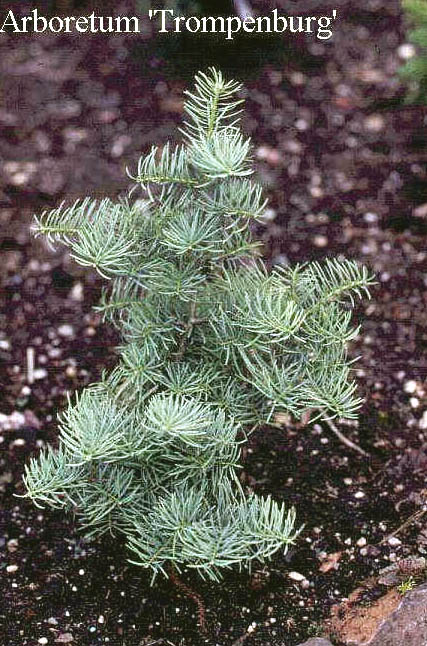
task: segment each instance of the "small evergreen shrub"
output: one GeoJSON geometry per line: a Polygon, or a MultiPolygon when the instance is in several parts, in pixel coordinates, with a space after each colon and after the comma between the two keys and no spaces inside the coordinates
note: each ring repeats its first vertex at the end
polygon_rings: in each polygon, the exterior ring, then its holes
{"type": "Polygon", "coordinates": [[[417,55],[409,60],[400,69],[401,76],[406,80],[410,82],[410,86],[408,100],[413,101],[418,100],[424,103],[427,102],[427,0],[402,0],[403,7],[409,22],[413,25],[413,29],[409,31],[408,36],[409,41],[417,47],[418,51],[417,55]]]}
{"type": "Polygon", "coordinates": [[[132,562],[165,575],[167,565],[194,567],[201,575],[217,581],[221,569],[265,559],[292,543],[297,535],[294,510],[272,500],[243,492],[238,476],[240,449],[249,432],[269,422],[278,411],[298,417],[311,408],[321,417],[354,417],[361,403],[352,380],[345,345],[358,332],[351,327],[352,298],[364,295],[371,281],[366,270],[349,261],[333,260],[267,271],[248,230],[250,222],[262,216],[265,206],[260,186],[251,180],[250,143],[239,130],[239,84],[225,81],[220,73],[211,68],[207,74],[198,73],[194,92],[187,95],[183,145],[155,147],[139,163],[135,183],[144,190],[145,199],[115,203],[108,199],[98,202],[88,198],[40,215],[36,225],[37,232],[69,246],[76,262],[96,269],[110,284],[97,309],[123,332],[119,364],[112,372],[77,396],[60,417],[59,449],[49,447],[27,465],[24,478],[27,494],[35,503],[73,512],[89,538],[109,532],[125,534],[132,562]]]}

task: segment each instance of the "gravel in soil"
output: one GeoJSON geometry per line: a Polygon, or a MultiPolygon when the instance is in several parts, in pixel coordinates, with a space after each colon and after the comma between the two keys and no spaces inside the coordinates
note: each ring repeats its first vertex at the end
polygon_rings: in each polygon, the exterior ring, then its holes
{"type": "MultiPolygon", "coordinates": [[[[128,564],[124,553],[111,541],[84,544],[70,519],[46,510],[38,510],[14,494],[22,492],[20,480],[25,462],[46,442],[56,443],[55,412],[65,405],[67,394],[93,381],[114,365],[117,336],[90,311],[100,294],[101,280],[75,267],[62,252],[53,253],[41,242],[30,239],[29,226],[32,212],[87,193],[117,195],[127,187],[123,173],[151,143],[166,140],[181,118],[183,78],[159,54],[156,40],[145,34],[144,60],[132,39],[88,37],[77,44],[72,37],[4,38],[0,44],[2,85],[0,156],[0,210],[3,289],[0,296],[0,382],[2,386],[0,414],[1,578],[3,641],[8,644],[76,643],[80,645],[111,644],[267,644],[293,646],[317,632],[332,605],[346,598],[364,578],[375,577],[382,568],[410,555],[425,555],[427,548],[426,508],[427,434],[425,242],[424,149],[420,134],[425,116],[423,108],[403,105],[404,90],[395,77],[404,33],[397,0],[384,7],[373,0],[337,3],[342,15],[333,42],[323,43],[308,40],[300,43],[307,57],[263,63],[247,81],[246,129],[253,137],[258,169],[270,200],[268,219],[254,231],[263,241],[268,262],[297,262],[342,254],[368,264],[379,278],[371,301],[362,303],[354,316],[363,328],[351,351],[360,357],[356,374],[366,401],[358,423],[340,427],[371,456],[368,460],[342,446],[325,425],[269,427],[253,436],[245,452],[243,485],[297,506],[299,521],[306,525],[296,548],[249,573],[227,573],[222,584],[213,586],[186,574],[185,581],[205,600],[208,634],[199,631],[195,603],[163,579],[150,588],[148,574],[128,564]],[[391,534],[414,514],[419,515],[396,535],[391,534]]],[[[387,589],[378,585],[367,593],[367,603],[387,589]]]]}

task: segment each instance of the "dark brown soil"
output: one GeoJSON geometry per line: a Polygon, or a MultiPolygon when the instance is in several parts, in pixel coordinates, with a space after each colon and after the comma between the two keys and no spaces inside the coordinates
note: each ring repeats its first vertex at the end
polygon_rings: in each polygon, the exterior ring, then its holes
{"type": "MultiPolygon", "coordinates": [[[[133,168],[141,151],[172,136],[182,116],[181,92],[199,61],[189,40],[181,41],[183,58],[179,59],[178,45],[147,33],[138,37],[0,35],[0,210],[3,289],[0,296],[0,414],[1,575],[0,644],[30,646],[39,643],[109,644],[113,646],[230,644],[292,646],[317,633],[331,606],[347,597],[360,583],[397,559],[427,552],[426,495],[427,450],[426,267],[425,145],[421,136],[425,109],[403,104],[404,91],[396,74],[404,29],[397,0],[382,3],[375,0],[336,1],[340,17],[333,40],[322,43],[314,40],[261,42],[239,59],[235,44],[224,56],[224,45],[207,47],[206,63],[218,62],[246,83],[247,93],[245,128],[253,137],[258,170],[271,202],[270,220],[254,232],[264,241],[266,257],[272,262],[297,262],[341,254],[367,264],[379,278],[371,301],[360,304],[355,317],[363,326],[351,354],[362,356],[356,368],[360,389],[367,399],[357,424],[339,427],[371,455],[367,460],[338,442],[327,426],[271,428],[253,435],[244,461],[245,486],[296,505],[304,529],[296,549],[249,574],[234,572],[216,586],[186,575],[183,580],[204,599],[208,628],[206,636],[198,628],[196,603],[167,581],[159,580],[150,588],[148,574],[127,563],[124,551],[114,542],[83,544],[70,518],[34,507],[19,497],[23,465],[46,442],[56,442],[55,416],[69,393],[93,381],[114,364],[117,337],[90,311],[102,288],[99,278],[77,268],[62,251],[53,252],[30,236],[31,213],[86,194],[117,196],[126,189],[125,166],[133,168]],[[417,511],[418,517],[390,540],[389,536],[417,511]],[[29,365],[34,352],[34,381],[28,384],[29,365]],[[294,572],[306,577],[296,582],[294,572]]],[[[305,9],[312,11],[320,5],[313,1],[305,9]]]]}

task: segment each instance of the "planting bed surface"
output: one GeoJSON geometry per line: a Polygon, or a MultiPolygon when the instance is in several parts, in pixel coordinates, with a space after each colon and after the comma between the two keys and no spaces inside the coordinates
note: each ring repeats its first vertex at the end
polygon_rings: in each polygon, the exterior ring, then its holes
{"type": "Polygon", "coordinates": [[[73,36],[3,37],[0,41],[0,72],[2,79],[0,157],[1,276],[0,315],[0,414],[1,575],[0,644],[70,643],[85,646],[108,643],[114,646],[228,644],[294,646],[318,632],[332,605],[349,595],[365,578],[374,577],[364,602],[378,597],[387,589],[374,581],[380,569],[399,559],[427,551],[426,503],[427,441],[426,330],[426,198],[423,194],[425,148],[421,136],[424,108],[403,105],[403,89],[396,76],[404,33],[397,2],[335,2],[341,16],[333,42],[297,41],[302,56],[296,58],[272,45],[271,61],[263,64],[250,76],[233,61],[233,77],[243,79],[248,92],[244,125],[253,138],[258,170],[271,202],[270,220],[256,229],[269,262],[298,262],[341,254],[367,264],[378,276],[372,299],[359,305],[355,317],[363,328],[350,352],[361,356],[356,373],[365,402],[358,424],[339,427],[371,455],[368,460],[339,443],[326,425],[290,425],[258,431],[245,449],[242,480],[246,487],[296,506],[304,530],[295,548],[248,573],[228,572],[221,584],[205,583],[189,572],[181,578],[204,600],[208,633],[200,632],[195,602],[167,580],[158,579],[150,589],[150,574],[127,563],[125,551],[111,539],[85,545],[71,520],[58,513],[37,509],[20,497],[23,466],[43,442],[56,442],[55,412],[66,404],[66,393],[82,388],[115,364],[118,338],[90,309],[100,296],[101,279],[76,267],[62,251],[53,252],[30,236],[31,213],[86,194],[115,196],[127,188],[124,167],[133,168],[140,152],[174,134],[182,116],[181,93],[193,71],[174,68],[165,42],[146,33],[137,44],[135,38],[86,36],[77,42],[73,36]],[[388,537],[417,511],[420,515],[393,538],[388,537]],[[34,352],[34,383],[28,383],[28,362],[34,352]]]}

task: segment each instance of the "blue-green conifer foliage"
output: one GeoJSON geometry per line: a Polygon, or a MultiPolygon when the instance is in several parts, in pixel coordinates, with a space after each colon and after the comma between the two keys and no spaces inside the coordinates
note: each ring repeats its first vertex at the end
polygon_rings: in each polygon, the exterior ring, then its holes
{"type": "Polygon", "coordinates": [[[347,344],[359,331],[350,324],[354,299],[367,295],[371,279],[366,269],[351,261],[330,260],[268,270],[259,255],[259,244],[251,238],[249,224],[263,216],[266,204],[260,186],[252,179],[251,143],[238,125],[242,106],[240,84],[225,80],[220,72],[211,69],[196,76],[194,89],[186,94],[182,144],[156,146],[139,161],[130,198],[122,201],[83,199],[70,206],[63,205],[36,218],[36,231],[52,241],[66,244],[77,263],[97,270],[106,280],[107,287],[97,310],[121,331],[120,360],[113,371],[75,397],[59,418],[59,448],[48,447],[27,465],[24,478],[27,496],[37,504],[73,512],[86,536],[95,537],[108,532],[125,536],[131,562],[167,575],[167,566],[195,568],[202,577],[218,580],[223,568],[249,566],[253,560],[263,561],[296,540],[295,511],[282,503],[244,491],[239,479],[241,446],[256,428],[258,433],[280,412],[298,418],[309,409],[315,417],[355,417],[360,404],[347,355],[347,344]]]}

